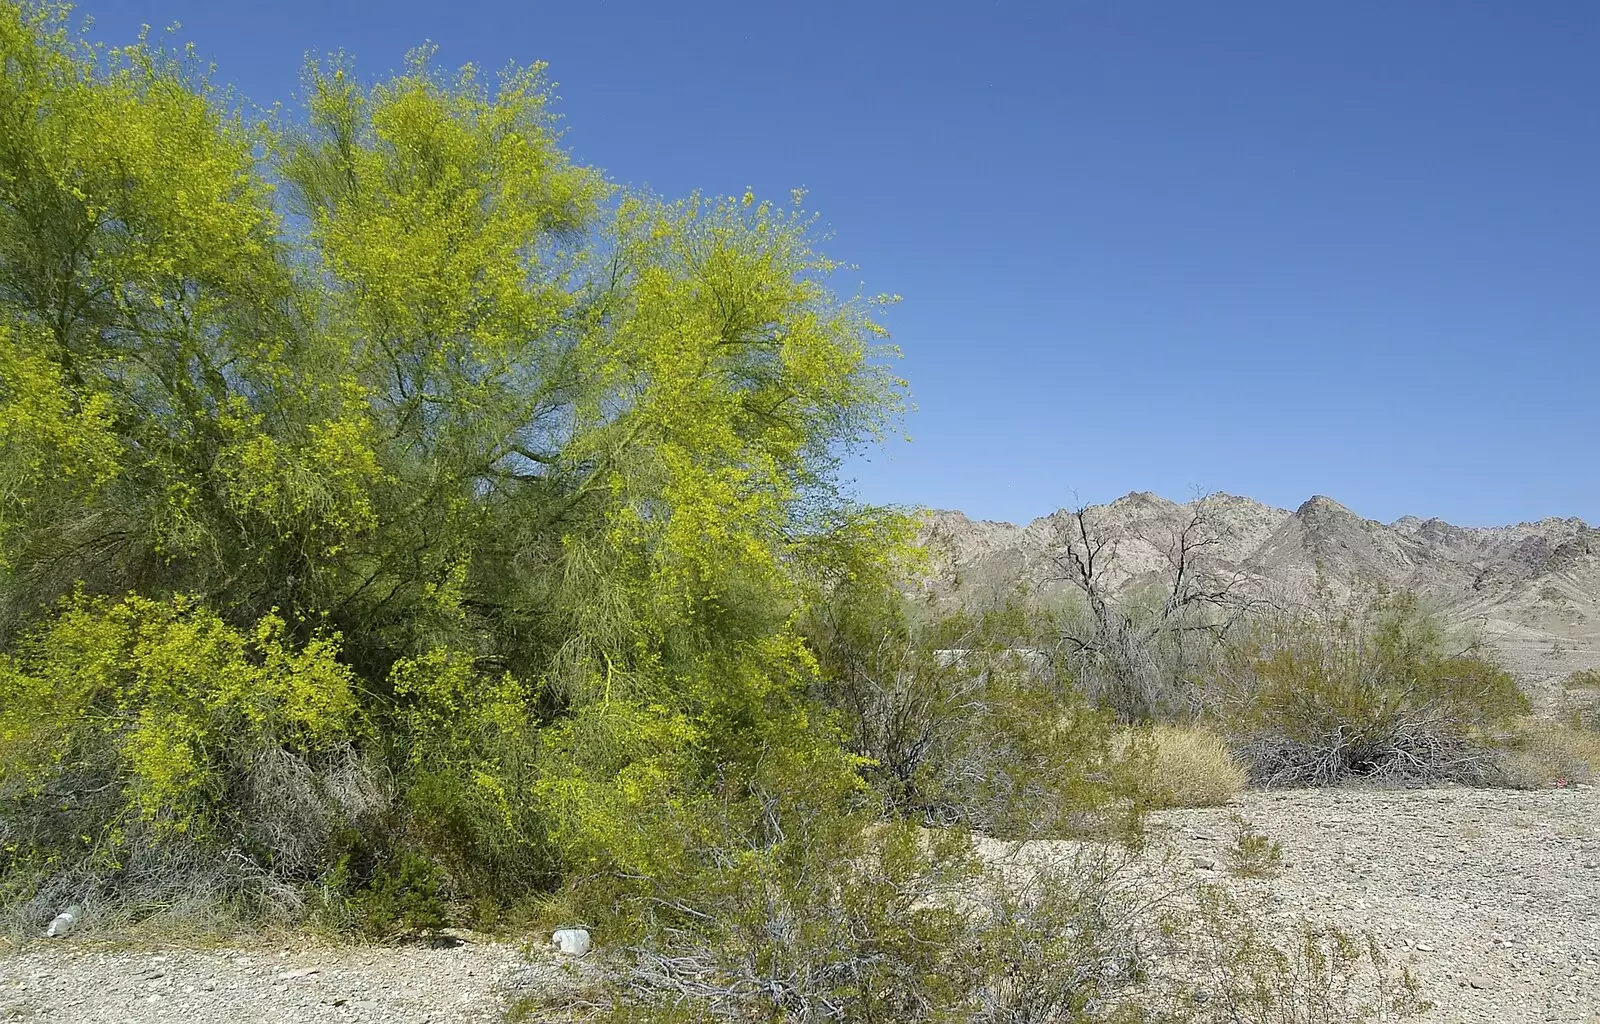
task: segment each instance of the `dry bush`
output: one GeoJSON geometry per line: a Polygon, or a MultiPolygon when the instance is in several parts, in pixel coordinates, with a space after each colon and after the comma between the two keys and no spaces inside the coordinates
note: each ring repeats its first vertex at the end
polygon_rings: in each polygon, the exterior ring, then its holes
{"type": "Polygon", "coordinates": [[[1180,915],[1173,927],[1181,937],[1177,969],[1183,973],[1179,988],[1188,987],[1190,1009],[1162,1019],[1223,1024],[1363,1024],[1409,1018],[1431,1009],[1409,967],[1393,965],[1372,937],[1348,933],[1336,928],[1298,924],[1285,935],[1271,936],[1259,926],[1260,913],[1215,888],[1202,889],[1196,908],[1180,915]]]}
{"type": "Polygon", "coordinates": [[[1437,616],[1424,608],[1414,595],[1381,593],[1356,606],[1315,608],[1254,623],[1251,633],[1230,647],[1208,689],[1212,706],[1256,782],[1266,785],[1329,785],[1353,778],[1491,783],[1499,776],[1498,754],[1479,739],[1482,733],[1527,712],[1530,705],[1510,675],[1487,658],[1477,644],[1448,636],[1437,616]]]}
{"type": "Polygon", "coordinates": [[[901,825],[864,831],[859,841],[831,835],[837,856],[805,865],[757,857],[656,897],[662,927],[617,954],[611,980],[548,1004],[527,999],[518,1004],[519,1019],[558,1019],[662,1024],[693,1021],[882,1022],[989,1024],[1368,1024],[1409,1017],[1426,1008],[1409,973],[1395,972],[1372,941],[1333,929],[1294,925],[1270,935],[1255,923],[1259,916],[1221,890],[1151,874],[1125,853],[1089,844],[1015,844],[983,861],[954,833],[917,833],[901,825]]]}
{"type": "Polygon", "coordinates": [[[1505,784],[1518,789],[1542,789],[1592,781],[1600,777],[1600,732],[1581,727],[1577,722],[1552,722],[1525,719],[1501,739],[1500,763],[1505,784]]]}
{"type": "Polygon", "coordinates": [[[1146,788],[1153,807],[1209,807],[1225,805],[1243,789],[1248,780],[1246,771],[1219,734],[1204,725],[1157,724],[1148,730],[1149,754],[1146,766],[1146,788]]]}
{"type": "Polygon", "coordinates": [[[1252,822],[1237,813],[1229,818],[1236,836],[1227,851],[1231,872],[1238,877],[1262,878],[1275,876],[1282,866],[1283,852],[1281,844],[1257,830],[1252,822]]]}

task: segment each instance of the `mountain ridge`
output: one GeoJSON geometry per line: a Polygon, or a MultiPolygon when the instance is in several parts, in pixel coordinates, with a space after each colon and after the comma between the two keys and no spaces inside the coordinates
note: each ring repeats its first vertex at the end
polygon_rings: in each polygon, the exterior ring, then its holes
{"type": "MultiPolygon", "coordinates": [[[[1600,530],[1577,516],[1556,516],[1501,526],[1456,526],[1436,517],[1403,516],[1391,523],[1367,519],[1327,495],[1313,495],[1292,511],[1219,491],[1181,504],[1148,491],[1134,491],[1108,503],[1083,508],[1083,528],[1107,542],[1106,584],[1114,595],[1162,578],[1183,526],[1203,519],[1205,544],[1198,551],[1210,570],[1280,592],[1303,591],[1319,583],[1346,595],[1367,584],[1412,590],[1433,601],[1452,622],[1477,628],[1511,670],[1530,684],[1548,683],[1572,671],[1600,666],[1600,530]]],[[[957,600],[1013,589],[1045,594],[1070,587],[1054,558],[1062,555],[1064,538],[1080,529],[1075,510],[1060,509],[1022,524],[973,519],[956,510],[925,511],[917,541],[931,554],[922,592],[957,600]]]]}

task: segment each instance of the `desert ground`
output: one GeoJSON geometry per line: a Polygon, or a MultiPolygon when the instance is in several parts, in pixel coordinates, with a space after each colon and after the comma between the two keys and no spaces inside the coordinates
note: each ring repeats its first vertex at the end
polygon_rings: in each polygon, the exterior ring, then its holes
{"type": "MultiPolygon", "coordinates": [[[[1297,917],[1373,934],[1395,963],[1410,963],[1434,1008],[1421,1019],[1439,1024],[1600,1023],[1600,789],[1577,786],[1540,792],[1438,788],[1351,788],[1245,792],[1228,807],[1167,811],[1156,819],[1150,857],[1162,856],[1197,880],[1218,880],[1287,924],[1297,917]],[[1283,865],[1273,878],[1233,877],[1227,853],[1236,813],[1283,846],[1283,865]]],[[[212,1024],[458,1024],[499,1021],[518,998],[572,984],[577,974],[598,969],[604,955],[577,963],[545,948],[454,934],[437,945],[345,947],[303,942],[250,943],[217,948],[135,948],[73,938],[16,942],[0,953],[0,1020],[212,1024]]]]}

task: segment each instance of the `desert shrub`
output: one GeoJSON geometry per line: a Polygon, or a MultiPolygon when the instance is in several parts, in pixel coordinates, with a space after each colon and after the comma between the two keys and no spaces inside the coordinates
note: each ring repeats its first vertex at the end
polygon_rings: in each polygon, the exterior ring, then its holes
{"type": "Polygon", "coordinates": [[[424,934],[444,927],[449,919],[441,873],[432,861],[415,852],[405,851],[392,861],[370,871],[356,882],[338,876],[347,866],[343,861],[336,865],[330,887],[345,894],[342,908],[346,922],[364,937],[381,940],[407,934],[424,934]]]}
{"type": "Polygon", "coordinates": [[[1372,1024],[1417,1016],[1432,1008],[1408,966],[1395,967],[1372,936],[1355,935],[1333,927],[1298,924],[1276,934],[1265,931],[1258,922],[1259,914],[1216,889],[1206,888],[1194,905],[1171,916],[1167,925],[1178,938],[1179,953],[1173,966],[1184,975],[1173,987],[1181,1007],[1175,1019],[1233,1024],[1372,1024]]]}
{"type": "Polygon", "coordinates": [[[383,808],[388,796],[353,745],[368,727],[355,698],[353,674],[337,661],[338,636],[320,636],[302,644],[289,640],[283,620],[269,614],[248,630],[235,629],[187,597],[161,602],[130,596],[118,601],[78,597],[58,617],[29,636],[0,665],[0,836],[5,860],[0,871],[11,899],[23,901],[25,915],[41,913],[66,892],[83,899],[157,905],[215,900],[242,904],[256,898],[299,906],[293,886],[314,879],[328,862],[337,832],[383,808]],[[193,888],[190,900],[173,896],[193,888]]]}
{"type": "Polygon", "coordinates": [[[838,711],[850,751],[862,759],[862,774],[894,811],[932,825],[965,827],[990,835],[1065,835],[1084,828],[1133,828],[1140,810],[1139,763],[1117,755],[1112,716],[1091,706],[1065,678],[1054,656],[1040,644],[1054,632],[1049,617],[1017,600],[978,612],[920,615],[895,601],[853,602],[846,593],[841,601],[825,603],[811,629],[823,673],[820,701],[838,711]]]}
{"type": "Polygon", "coordinates": [[[1121,723],[1180,722],[1190,720],[1201,707],[1203,696],[1195,682],[1215,655],[1215,647],[1226,630],[1217,622],[1215,636],[1199,611],[1171,616],[1160,587],[1137,588],[1093,615],[1093,606],[1072,598],[1062,602],[1060,638],[1055,645],[1077,689],[1097,707],[1110,713],[1121,723]]]}
{"type": "Polygon", "coordinates": [[[1505,784],[1518,789],[1542,789],[1592,781],[1600,776],[1600,732],[1586,727],[1581,719],[1565,722],[1538,721],[1530,718],[1518,722],[1498,736],[1500,767],[1505,784]]]}
{"type": "Polygon", "coordinates": [[[1563,681],[1558,708],[1559,716],[1575,728],[1600,732],[1600,670],[1591,669],[1573,673],[1563,681]]]}
{"type": "Polygon", "coordinates": [[[1208,807],[1225,805],[1240,792],[1248,780],[1245,768],[1232,753],[1222,736],[1205,725],[1158,723],[1148,729],[1148,754],[1142,766],[1142,780],[1152,807],[1208,807]]]}
{"type": "Polygon", "coordinates": [[[622,953],[622,971],[601,999],[614,1020],[702,1020],[1059,1022],[1108,1020],[1125,1009],[1142,976],[1142,949],[1117,896],[1113,869],[1098,862],[1059,866],[985,864],[963,832],[923,829],[904,821],[861,828],[861,821],[835,818],[831,826],[816,819],[766,850],[726,851],[715,859],[721,866],[672,885],[654,898],[648,931],[622,953]]]}
{"type": "Polygon", "coordinates": [[[1371,939],[1298,923],[1270,934],[1255,923],[1256,914],[1218,889],[1174,887],[1112,849],[1019,843],[981,857],[961,833],[923,830],[905,822],[853,830],[836,818],[837,831],[816,820],[766,850],[723,851],[712,859],[723,867],[674,882],[661,879],[645,913],[650,927],[614,945],[611,977],[545,1003],[532,996],[518,1003],[520,1018],[649,1022],[725,1020],[958,1022],[962,1024],[1239,1024],[1370,1024],[1412,1016],[1426,1008],[1408,971],[1395,971],[1371,939]],[[816,848],[794,840],[803,833],[817,839],[816,848]]]}
{"type": "Polygon", "coordinates": [[[1240,815],[1230,815],[1230,822],[1234,831],[1234,839],[1227,850],[1231,872],[1237,876],[1256,878],[1274,876],[1282,866],[1283,854],[1281,844],[1257,830],[1252,822],[1240,815]]]}
{"type": "Polygon", "coordinates": [[[1208,694],[1253,779],[1264,784],[1332,784],[1348,778],[1428,779],[1483,783],[1494,778],[1494,752],[1476,738],[1479,732],[1527,711],[1528,702],[1511,677],[1471,644],[1454,645],[1438,619],[1410,594],[1382,595],[1354,608],[1306,612],[1257,623],[1252,633],[1231,646],[1208,694]]]}

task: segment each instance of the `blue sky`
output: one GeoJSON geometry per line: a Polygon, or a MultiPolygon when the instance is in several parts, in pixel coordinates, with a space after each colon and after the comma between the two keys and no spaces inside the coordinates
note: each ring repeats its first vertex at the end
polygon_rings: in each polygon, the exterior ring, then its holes
{"type": "Polygon", "coordinates": [[[838,284],[905,296],[889,318],[918,407],[905,424],[911,437],[848,467],[862,497],[1022,521],[1076,500],[1103,501],[1137,488],[1180,498],[1197,488],[1226,490],[1291,508],[1318,492],[1385,522],[1407,513],[1478,525],[1571,514],[1600,522],[1600,53],[1600,5],[1587,0],[1291,3],[1269,2],[663,3],[655,2],[255,3],[89,0],[80,7],[109,42],[174,21],[243,93],[261,104],[291,96],[304,55],[343,48],[372,76],[399,66],[408,47],[432,39],[446,64],[548,60],[576,158],[663,193],[756,191],[778,199],[800,185],[834,234],[827,251],[862,268],[838,284]]]}

